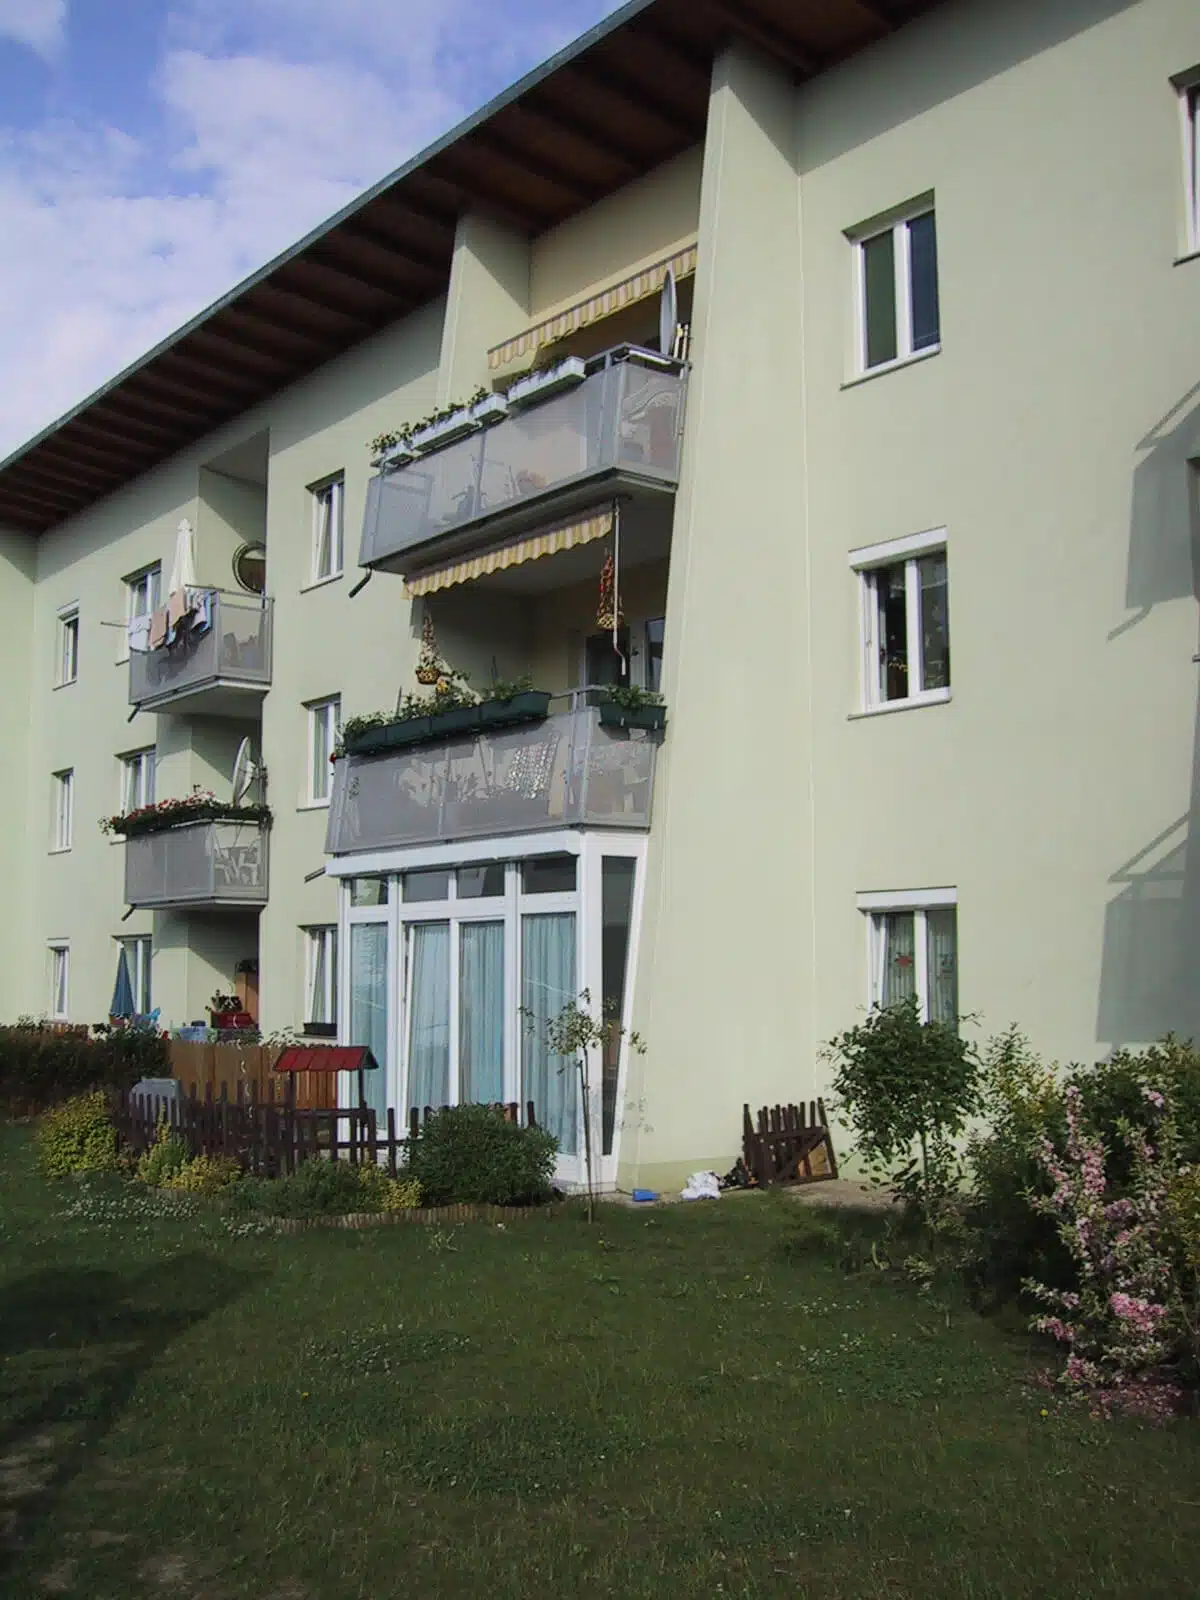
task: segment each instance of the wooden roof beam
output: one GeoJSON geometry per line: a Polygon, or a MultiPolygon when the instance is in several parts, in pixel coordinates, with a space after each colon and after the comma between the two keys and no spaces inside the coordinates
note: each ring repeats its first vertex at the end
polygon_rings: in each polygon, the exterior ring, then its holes
{"type": "Polygon", "coordinates": [[[727,0],[705,0],[708,9],[731,31],[779,60],[800,76],[809,78],[821,70],[821,62],[816,55],[788,38],[766,20],[748,15],[744,5],[731,3],[727,0]]]}
{"type": "Polygon", "coordinates": [[[73,459],[64,459],[58,467],[53,460],[42,461],[40,454],[35,459],[22,464],[19,475],[22,479],[32,480],[36,485],[44,486],[48,492],[67,484],[68,498],[72,498],[69,489],[70,481],[74,478],[90,486],[104,485],[96,492],[106,492],[113,483],[119,480],[119,474],[115,475],[111,462],[106,469],[73,459]]]}
{"type": "Polygon", "coordinates": [[[506,121],[536,122],[545,134],[554,137],[564,133],[596,153],[598,157],[622,169],[627,182],[640,174],[644,164],[621,139],[594,122],[590,122],[573,110],[569,112],[540,94],[540,86],[522,100],[509,106],[503,114],[506,121]]]}

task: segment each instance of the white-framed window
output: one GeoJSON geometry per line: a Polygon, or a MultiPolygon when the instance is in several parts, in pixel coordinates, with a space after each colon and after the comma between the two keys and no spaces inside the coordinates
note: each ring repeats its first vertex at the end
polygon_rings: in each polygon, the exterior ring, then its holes
{"type": "Polygon", "coordinates": [[[53,814],[52,851],[66,851],[72,848],[73,826],[73,769],[64,769],[52,775],[53,814]]]}
{"type": "Polygon", "coordinates": [[[1200,251],[1200,68],[1176,84],[1179,93],[1183,134],[1185,169],[1186,247],[1188,251],[1200,251]]]}
{"type": "Polygon", "coordinates": [[[153,746],[127,753],[119,757],[120,767],[120,811],[125,814],[155,803],[155,789],[156,750],[153,746]]]}
{"type": "Polygon", "coordinates": [[[858,908],[867,918],[869,934],[869,1004],[884,1009],[916,996],[922,1019],[956,1023],[959,1013],[957,921],[957,897],[954,889],[936,889],[904,893],[859,895],[858,908]]]}
{"type": "Polygon", "coordinates": [[[61,686],[75,683],[78,679],[79,665],[80,618],[78,605],[71,605],[58,611],[56,685],[61,686]]]}
{"type": "Polygon", "coordinates": [[[935,211],[928,197],[882,224],[866,224],[849,234],[854,253],[857,309],[857,346],[858,370],[863,373],[879,370],[939,349],[941,336],[935,211]]]}
{"type": "Polygon", "coordinates": [[[338,945],[336,925],[321,925],[305,928],[306,955],[305,1008],[304,1023],[334,1026],[338,1020],[338,945]]]}
{"type": "Polygon", "coordinates": [[[124,578],[126,597],[126,615],[128,622],[151,615],[160,606],[161,586],[161,565],[156,563],[124,578]]]}
{"type": "Polygon", "coordinates": [[[344,475],[339,475],[310,489],[312,512],[312,582],[318,582],[340,575],[343,570],[344,540],[344,475]]]}
{"type": "Polygon", "coordinates": [[[152,939],[148,934],[117,938],[117,943],[124,951],[133,994],[135,1013],[140,1016],[147,1016],[152,1008],[152,988],[151,979],[152,957],[152,939]]]}
{"type": "Polygon", "coordinates": [[[49,969],[49,1012],[51,1017],[57,1020],[67,1019],[69,1012],[69,945],[65,942],[53,942],[48,947],[49,969]]]}
{"type": "Polygon", "coordinates": [[[308,721],[308,777],[306,802],[311,805],[328,804],[332,787],[332,769],[331,758],[340,731],[341,713],[340,695],[307,704],[306,709],[308,721]]]}
{"type": "Polygon", "coordinates": [[[949,699],[951,683],[947,540],[943,529],[852,551],[849,560],[859,583],[862,651],[862,710],[870,711],[907,704],[923,704],[949,699]]]}

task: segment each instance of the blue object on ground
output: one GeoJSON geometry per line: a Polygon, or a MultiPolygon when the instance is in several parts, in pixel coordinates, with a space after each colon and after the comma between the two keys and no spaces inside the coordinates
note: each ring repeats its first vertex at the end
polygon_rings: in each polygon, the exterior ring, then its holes
{"type": "Polygon", "coordinates": [[[654,1202],[660,1198],[657,1192],[646,1189],[634,1189],[632,1193],[632,1198],[634,1202],[654,1202]]]}

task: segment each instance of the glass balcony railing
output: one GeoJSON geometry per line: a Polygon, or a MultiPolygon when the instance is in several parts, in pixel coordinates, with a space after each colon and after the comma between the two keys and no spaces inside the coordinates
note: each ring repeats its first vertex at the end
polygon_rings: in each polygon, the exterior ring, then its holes
{"type": "Polygon", "coordinates": [[[621,730],[601,726],[597,708],[580,706],[537,723],[375,755],[342,757],[336,764],[326,843],[327,854],[342,855],[369,850],[565,828],[598,827],[643,830],[649,829],[659,737],[641,729],[621,730]]]}
{"type": "Polygon", "coordinates": [[[129,702],[143,710],[178,710],[213,715],[254,715],[254,703],[271,685],[273,603],[269,598],[212,589],[208,594],[207,626],[198,630],[194,622],[174,643],[155,650],[131,650],[129,672],[129,702]]]}
{"type": "Polygon", "coordinates": [[[132,837],[125,842],[125,901],[136,908],[209,907],[260,907],[268,898],[268,829],[255,821],[205,821],[185,824],[159,832],[132,837]]]}
{"type": "Polygon", "coordinates": [[[480,535],[513,531],[620,489],[674,490],[678,482],[686,377],[683,363],[625,346],[588,361],[585,376],[572,387],[509,412],[506,418],[402,465],[386,467],[369,482],[360,556],[361,566],[404,569],[410,558],[431,556],[446,548],[469,548],[473,540],[452,537],[477,531],[480,535]]]}

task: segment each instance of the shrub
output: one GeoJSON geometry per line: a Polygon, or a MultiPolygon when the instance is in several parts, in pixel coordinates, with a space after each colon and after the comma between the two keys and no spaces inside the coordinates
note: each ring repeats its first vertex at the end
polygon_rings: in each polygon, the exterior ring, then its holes
{"type": "Polygon", "coordinates": [[[81,1172],[110,1172],[120,1170],[116,1132],[110,1120],[106,1095],[98,1092],[77,1097],[46,1113],[39,1126],[36,1138],[37,1157],[40,1168],[47,1177],[58,1178],[81,1172]]]}
{"type": "Polygon", "coordinates": [[[184,1192],[211,1195],[223,1192],[241,1179],[242,1173],[239,1163],[231,1157],[199,1155],[184,1162],[178,1169],[161,1180],[161,1187],[184,1192]]]}
{"type": "Polygon", "coordinates": [[[419,1181],[412,1177],[392,1178],[385,1169],[372,1162],[368,1162],[359,1167],[360,1188],[364,1201],[361,1210],[391,1212],[418,1208],[421,1203],[421,1187],[419,1181]]]}
{"type": "Polygon", "coordinates": [[[422,1129],[409,1155],[407,1174],[419,1183],[424,1204],[433,1206],[457,1203],[505,1205],[536,1204],[549,1198],[557,1143],[553,1135],[540,1128],[522,1128],[507,1121],[487,1105],[464,1105],[435,1112],[422,1129]]]}
{"type": "Polygon", "coordinates": [[[35,1024],[0,1028],[0,1114],[27,1116],[94,1090],[110,1088],[126,1090],[143,1077],[170,1076],[168,1043],[156,1029],[134,1027],[98,1029],[96,1036],[56,1031],[47,1026],[35,1024]]]}
{"type": "Polygon", "coordinates": [[[830,1042],[824,1054],[836,1063],[833,1081],[838,1110],[846,1117],[856,1137],[856,1148],[870,1167],[884,1174],[913,1208],[927,1216],[954,1185],[958,1165],[955,1141],[977,1106],[980,1065],[976,1054],[949,1022],[922,1021],[915,997],[891,1007],[872,1011],[864,1022],[830,1042]]]}
{"type": "Polygon", "coordinates": [[[139,1181],[151,1187],[168,1187],[184,1168],[189,1159],[187,1147],[181,1139],[173,1133],[169,1124],[164,1120],[158,1126],[154,1143],[137,1161],[136,1176],[139,1181]]]}
{"type": "Polygon", "coordinates": [[[373,1204],[364,1193],[357,1168],[351,1163],[314,1159],[303,1163],[294,1174],[256,1186],[252,1197],[266,1214],[281,1217],[304,1219],[325,1215],[336,1215],[383,1208],[373,1204]]]}

